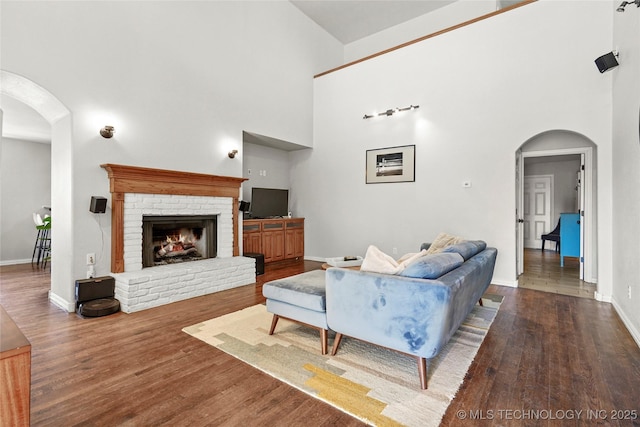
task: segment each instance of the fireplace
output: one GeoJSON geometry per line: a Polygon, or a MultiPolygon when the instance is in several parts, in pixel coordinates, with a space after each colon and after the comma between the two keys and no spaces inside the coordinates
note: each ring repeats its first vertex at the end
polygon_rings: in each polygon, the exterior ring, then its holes
{"type": "Polygon", "coordinates": [[[174,264],[217,257],[217,215],[143,215],[142,248],[142,257],[143,267],[149,267],[174,264]]]}

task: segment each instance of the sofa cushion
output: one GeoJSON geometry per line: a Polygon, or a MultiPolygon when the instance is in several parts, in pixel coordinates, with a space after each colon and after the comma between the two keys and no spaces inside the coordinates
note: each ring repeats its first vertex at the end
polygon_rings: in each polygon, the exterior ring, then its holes
{"type": "Polygon", "coordinates": [[[271,281],[264,284],[262,290],[265,298],[316,311],[324,312],[326,309],[325,284],[325,270],[313,270],[307,272],[281,279],[271,281]]]}
{"type": "MultiPolygon", "coordinates": [[[[457,243],[463,241],[463,239],[457,236],[450,235],[446,233],[440,233],[433,242],[429,245],[427,250],[427,254],[432,254],[441,252],[446,247],[457,243]]],[[[420,248],[423,249],[423,247],[420,248]]]]}
{"type": "Polygon", "coordinates": [[[421,257],[407,266],[399,275],[403,276],[415,278],[435,279],[447,273],[463,264],[464,260],[460,254],[455,252],[449,252],[447,253],[438,253],[421,257]]]}
{"type": "Polygon", "coordinates": [[[467,240],[448,246],[441,251],[444,253],[458,253],[463,257],[465,261],[472,257],[486,248],[486,243],[480,240],[472,241],[467,240]]]}

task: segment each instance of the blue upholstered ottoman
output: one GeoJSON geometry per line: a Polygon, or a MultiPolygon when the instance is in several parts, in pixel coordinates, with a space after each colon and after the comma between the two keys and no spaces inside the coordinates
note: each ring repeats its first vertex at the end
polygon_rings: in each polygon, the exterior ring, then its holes
{"type": "Polygon", "coordinates": [[[327,339],[328,327],[326,317],[325,270],[314,270],[293,276],[268,282],[263,285],[262,291],[266,301],[267,311],[274,314],[269,334],[273,334],[277,323],[280,317],[317,328],[320,332],[322,354],[327,354],[327,339]]]}

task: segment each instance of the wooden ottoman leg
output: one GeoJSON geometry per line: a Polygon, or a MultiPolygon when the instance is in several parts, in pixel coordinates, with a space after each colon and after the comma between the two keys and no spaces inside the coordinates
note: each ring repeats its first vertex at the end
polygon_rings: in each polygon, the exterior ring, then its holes
{"type": "Polygon", "coordinates": [[[274,313],[272,320],[271,326],[269,331],[269,335],[273,335],[276,325],[279,319],[279,316],[275,314],[274,313]]]}
{"type": "Polygon", "coordinates": [[[327,354],[327,349],[328,333],[327,329],[320,329],[321,345],[321,351],[323,355],[327,354]]]}

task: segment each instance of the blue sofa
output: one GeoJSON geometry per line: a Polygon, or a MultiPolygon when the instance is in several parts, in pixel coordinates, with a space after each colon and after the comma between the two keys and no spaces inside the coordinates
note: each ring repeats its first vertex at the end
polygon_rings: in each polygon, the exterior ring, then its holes
{"type": "Polygon", "coordinates": [[[426,256],[408,267],[398,275],[383,274],[339,268],[329,268],[326,273],[326,314],[328,327],[337,333],[331,354],[336,354],[343,335],[355,338],[415,356],[418,360],[418,370],[422,389],[427,389],[427,360],[438,355],[485,292],[491,282],[498,250],[486,246],[483,241],[465,241],[445,248],[441,253],[426,256]]]}

